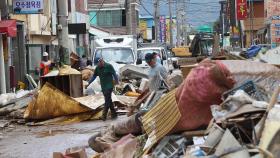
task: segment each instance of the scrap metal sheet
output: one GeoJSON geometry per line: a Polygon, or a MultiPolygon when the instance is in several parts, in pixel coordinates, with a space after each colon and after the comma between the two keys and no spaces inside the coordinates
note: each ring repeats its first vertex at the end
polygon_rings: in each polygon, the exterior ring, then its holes
{"type": "Polygon", "coordinates": [[[148,135],[148,139],[144,149],[145,150],[149,149],[151,147],[166,135],[170,132],[177,123],[181,117],[181,114],[178,107],[176,102],[175,95],[176,89],[169,93],[165,96],[161,98],[161,100],[157,102],[157,103],[149,112],[144,115],[142,122],[145,130],[148,135]]]}
{"type": "MultiPolygon", "coordinates": [[[[74,100],[75,100],[81,104],[93,110],[95,110],[99,108],[100,107],[105,104],[105,102],[103,94],[95,94],[97,95],[92,95],[78,98],[74,98],[74,100]]],[[[112,94],[112,101],[115,102],[120,102],[120,100],[115,96],[117,95],[112,94]]]]}
{"type": "Polygon", "coordinates": [[[137,97],[133,97],[118,95],[116,95],[116,96],[120,102],[121,104],[129,106],[134,106],[135,100],[136,102],[137,97]]]}
{"type": "Polygon", "coordinates": [[[55,87],[48,83],[46,83],[41,90],[38,95],[37,99],[30,102],[24,114],[24,118],[31,119],[51,119],[57,117],[64,116],[81,113],[87,112],[91,110],[87,107],[81,106],[78,102],[71,98],[55,87]]]}

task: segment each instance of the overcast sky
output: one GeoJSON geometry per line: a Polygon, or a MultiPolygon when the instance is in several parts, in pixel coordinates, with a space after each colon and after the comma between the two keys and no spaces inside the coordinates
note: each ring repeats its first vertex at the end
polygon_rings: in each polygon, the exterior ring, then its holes
{"type": "MultiPolygon", "coordinates": [[[[219,1],[221,0],[190,0],[187,4],[187,19],[190,24],[195,27],[202,25],[209,24],[211,24],[219,18],[219,14],[220,8],[219,1]]],[[[141,0],[143,5],[145,6],[146,10],[142,7],[141,8],[140,14],[142,15],[146,15],[153,14],[153,0],[141,0]]],[[[163,15],[167,15],[168,17],[168,5],[166,4],[168,0],[160,0],[160,14],[163,15]]],[[[173,5],[173,15],[175,15],[175,2],[173,5]]]]}

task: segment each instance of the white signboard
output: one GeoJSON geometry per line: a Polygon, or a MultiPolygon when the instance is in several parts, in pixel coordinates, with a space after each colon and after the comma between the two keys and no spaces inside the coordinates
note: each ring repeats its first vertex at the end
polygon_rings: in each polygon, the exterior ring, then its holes
{"type": "Polygon", "coordinates": [[[44,0],[13,0],[13,10],[14,14],[39,14],[43,13],[44,4],[44,0]]]}

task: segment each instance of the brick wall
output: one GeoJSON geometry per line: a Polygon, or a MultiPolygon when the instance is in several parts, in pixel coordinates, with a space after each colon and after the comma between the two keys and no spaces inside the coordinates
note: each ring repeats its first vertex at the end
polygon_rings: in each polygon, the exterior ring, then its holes
{"type": "Polygon", "coordinates": [[[85,9],[86,5],[85,7],[86,0],[75,0],[76,11],[82,13],[87,14],[87,10],[85,9]]]}
{"type": "MultiPolygon", "coordinates": [[[[280,1],[278,0],[265,0],[265,13],[267,20],[271,18],[273,16],[279,16],[280,14],[280,1]]],[[[280,31],[279,27],[276,27],[276,25],[280,25],[280,20],[272,20],[270,25],[269,26],[271,34],[271,42],[273,46],[273,47],[278,46],[280,45],[280,38],[279,31],[280,31]]]]}
{"type": "Polygon", "coordinates": [[[139,8],[138,4],[139,4],[138,0],[128,0],[128,3],[131,5],[128,5],[128,11],[130,15],[130,16],[127,17],[127,31],[128,33],[133,35],[137,35],[138,31],[137,33],[138,27],[138,17],[136,17],[140,15],[137,14],[138,6],[139,8]]]}
{"type": "Polygon", "coordinates": [[[270,17],[276,15],[280,15],[280,1],[278,0],[265,0],[265,5],[266,17],[270,17]]]}
{"type": "MultiPolygon", "coordinates": [[[[252,30],[258,30],[265,27],[264,22],[264,18],[253,18],[253,25],[252,30]]],[[[249,19],[248,19],[244,20],[244,22],[245,30],[243,31],[247,31],[251,30],[251,20],[249,19]]]]}
{"type": "Polygon", "coordinates": [[[265,14],[264,11],[264,2],[254,2],[254,6],[253,9],[252,7],[250,11],[254,10],[254,17],[257,18],[263,18],[265,14]]]}

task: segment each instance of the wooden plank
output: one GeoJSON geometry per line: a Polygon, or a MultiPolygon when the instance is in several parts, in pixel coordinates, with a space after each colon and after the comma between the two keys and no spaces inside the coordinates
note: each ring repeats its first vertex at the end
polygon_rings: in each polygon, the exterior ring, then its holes
{"type": "Polygon", "coordinates": [[[182,135],[188,138],[191,138],[195,136],[205,136],[206,134],[205,135],[206,131],[204,130],[199,130],[195,131],[187,131],[182,133],[182,135]]]}
{"type": "Polygon", "coordinates": [[[69,76],[70,78],[70,96],[76,98],[76,97],[80,97],[83,96],[83,90],[82,75],[80,74],[76,75],[75,73],[75,75],[71,75],[69,76]]]}

